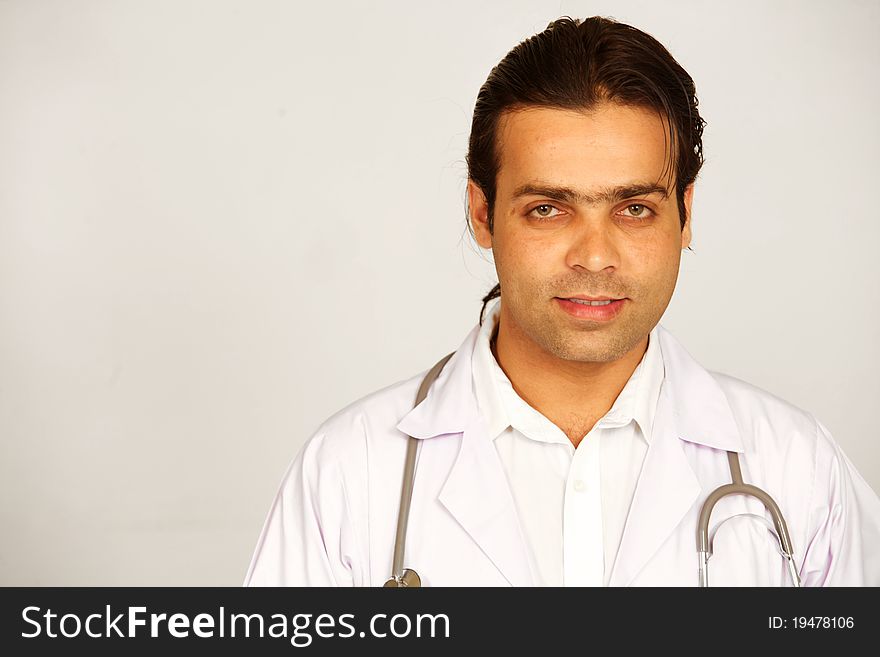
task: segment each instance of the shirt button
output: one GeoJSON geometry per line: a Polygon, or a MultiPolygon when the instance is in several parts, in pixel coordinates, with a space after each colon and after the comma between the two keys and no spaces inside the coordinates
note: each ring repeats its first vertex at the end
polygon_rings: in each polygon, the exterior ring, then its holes
{"type": "Polygon", "coordinates": [[[580,492],[584,490],[585,486],[584,480],[578,479],[576,481],[575,479],[573,486],[574,490],[580,492]]]}

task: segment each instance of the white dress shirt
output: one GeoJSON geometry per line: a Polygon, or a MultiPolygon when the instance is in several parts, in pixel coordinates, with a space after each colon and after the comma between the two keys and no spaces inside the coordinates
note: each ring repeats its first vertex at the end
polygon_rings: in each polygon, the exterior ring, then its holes
{"type": "Polygon", "coordinates": [[[607,586],[651,434],[654,414],[665,372],[655,327],[650,334],[646,353],[610,409],[583,438],[576,449],[562,430],[518,395],[492,353],[490,341],[499,320],[500,299],[489,303],[473,356],[473,377],[479,408],[505,468],[529,552],[530,567],[537,586],[607,586]]]}

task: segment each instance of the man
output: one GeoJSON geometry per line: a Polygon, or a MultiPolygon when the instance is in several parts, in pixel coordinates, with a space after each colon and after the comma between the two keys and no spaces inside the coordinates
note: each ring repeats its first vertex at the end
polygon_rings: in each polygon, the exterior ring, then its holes
{"type": "Polygon", "coordinates": [[[479,246],[492,250],[500,284],[485,297],[481,320],[444,366],[423,402],[412,408],[425,372],[360,399],[328,419],[304,445],[284,477],[246,576],[245,585],[351,585],[416,584],[404,566],[417,572],[421,585],[564,585],[568,586],[697,585],[708,562],[709,582],[716,585],[880,585],[880,501],[821,423],[809,413],[740,380],[703,369],[659,322],[674,292],[682,250],[690,246],[693,185],[702,163],[702,129],[693,80],[654,38],[629,26],[596,16],[584,21],[563,18],[513,49],[491,72],[476,102],[467,161],[469,222],[479,246]],[[791,560],[783,559],[774,545],[775,518],[758,498],[739,494],[723,497],[712,507],[713,547],[709,562],[697,557],[697,528],[704,503],[714,489],[740,479],[764,490],[781,509],[790,540],[791,560]],[[402,564],[392,563],[408,435],[419,445],[402,564]]]}

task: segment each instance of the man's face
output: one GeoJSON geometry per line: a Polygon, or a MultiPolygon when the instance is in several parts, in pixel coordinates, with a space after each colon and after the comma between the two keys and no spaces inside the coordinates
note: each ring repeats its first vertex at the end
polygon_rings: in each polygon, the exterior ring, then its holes
{"type": "MultiPolygon", "coordinates": [[[[479,246],[492,249],[501,290],[501,321],[513,339],[569,361],[606,362],[619,359],[639,345],[665,312],[677,281],[681,252],[690,243],[690,220],[682,231],[672,180],[659,180],[667,157],[667,126],[654,111],[605,103],[589,114],[557,109],[536,108],[504,113],[499,124],[498,137],[501,164],[496,186],[493,236],[488,232],[486,199],[472,180],[468,185],[472,224],[479,246]],[[584,317],[580,307],[561,300],[575,296],[622,299],[613,318],[584,317]],[[668,189],[668,198],[660,192],[634,192],[635,187],[658,187],[668,189]],[[580,195],[573,198],[541,188],[569,188],[580,195]],[[629,189],[616,197],[604,194],[615,189],[629,189]]],[[[689,216],[692,188],[688,187],[684,199],[689,216]]]]}

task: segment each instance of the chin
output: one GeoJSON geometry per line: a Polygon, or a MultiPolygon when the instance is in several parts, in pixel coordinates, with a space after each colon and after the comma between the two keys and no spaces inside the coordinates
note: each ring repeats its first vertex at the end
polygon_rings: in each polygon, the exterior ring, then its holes
{"type": "Polygon", "coordinates": [[[639,338],[633,338],[628,331],[610,331],[606,333],[593,331],[570,340],[563,351],[565,355],[559,354],[568,360],[584,362],[611,362],[619,360],[627,355],[639,342],[639,338]]]}

